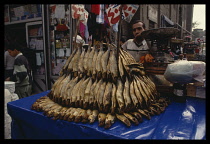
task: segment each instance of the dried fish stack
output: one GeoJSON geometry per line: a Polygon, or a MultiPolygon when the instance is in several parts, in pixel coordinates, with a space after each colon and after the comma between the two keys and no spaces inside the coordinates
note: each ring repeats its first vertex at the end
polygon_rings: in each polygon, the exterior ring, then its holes
{"type": "Polygon", "coordinates": [[[43,111],[47,117],[53,117],[54,120],[59,119],[70,121],[88,123],[86,122],[92,123],[98,119],[99,126],[104,126],[104,128],[109,128],[117,119],[123,122],[127,126],[131,126],[131,123],[138,124],[143,121],[142,117],[150,119],[152,115],[157,115],[164,111],[166,106],[169,104],[169,100],[159,96],[154,83],[150,79],[146,74],[145,76],[144,67],[139,63],[137,63],[131,55],[122,49],[119,50],[119,58],[116,57],[116,47],[108,44],[108,49],[104,52],[102,44],[98,50],[95,46],[91,49],[90,45],[86,51],[81,47],[77,48],[70,56],[60,72],[60,76],[52,87],[51,92],[46,96],[40,98],[32,105],[32,109],[38,111],[43,111]]]}

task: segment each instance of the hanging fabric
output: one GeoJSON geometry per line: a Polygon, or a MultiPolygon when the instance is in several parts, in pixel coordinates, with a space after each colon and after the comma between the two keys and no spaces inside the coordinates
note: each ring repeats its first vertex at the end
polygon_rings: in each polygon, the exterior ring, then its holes
{"type": "Polygon", "coordinates": [[[105,27],[108,27],[106,28],[110,27],[110,26],[107,14],[105,11],[104,16],[104,23],[105,27]]]}
{"type": "Polygon", "coordinates": [[[138,4],[125,4],[123,5],[122,14],[122,19],[123,19],[128,22],[130,23],[130,22],[132,18],[136,12],[139,6],[138,4]]]}
{"type": "Polygon", "coordinates": [[[60,19],[65,18],[65,5],[61,4],[60,4],[56,6],[55,11],[55,18],[59,18],[60,19]]]}
{"type": "Polygon", "coordinates": [[[106,10],[106,11],[110,25],[111,26],[115,24],[119,21],[120,17],[120,7],[123,6],[122,13],[122,19],[127,20],[125,21],[130,22],[132,18],[136,12],[139,6],[140,5],[127,4],[121,5],[117,4],[113,4],[109,6],[106,10]]]}
{"type": "Polygon", "coordinates": [[[91,11],[91,4],[85,4],[85,7],[84,7],[87,12],[90,13],[91,11]]]}
{"type": "Polygon", "coordinates": [[[113,30],[116,32],[118,32],[118,26],[119,22],[118,22],[112,26],[113,30]]]}
{"type": "Polygon", "coordinates": [[[85,25],[85,43],[88,44],[89,33],[88,29],[88,25],[85,25]]]}
{"type": "Polygon", "coordinates": [[[79,26],[80,30],[80,34],[83,39],[85,38],[85,26],[81,21],[79,26]]]}
{"type": "Polygon", "coordinates": [[[106,8],[106,11],[108,18],[110,26],[112,26],[112,25],[117,23],[119,21],[120,17],[120,13],[119,9],[121,5],[117,4],[113,4],[109,6],[107,10],[106,8]]]}
{"type": "Polygon", "coordinates": [[[88,27],[89,35],[92,35],[96,33],[97,24],[96,21],[96,15],[93,13],[89,13],[88,19],[87,22],[88,27]]]}
{"type": "Polygon", "coordinates": [[[100,4],[100,11],[99,15],[96,16],[96,22],[100,24],[104,24],[104,4],[100,4]]]}
{"type": "Polygon", "coordinates": [[[100,11],[100,4],[92,4],[91,7],[91,12],[97,15],[99,15],[100,11]]]}

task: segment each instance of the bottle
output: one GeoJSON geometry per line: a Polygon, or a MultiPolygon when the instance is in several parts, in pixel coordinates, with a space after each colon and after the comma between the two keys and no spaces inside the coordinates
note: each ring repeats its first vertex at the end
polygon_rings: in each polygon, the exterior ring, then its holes
{"type": "Polygon", "coordinates": [[[41,66],[41,57],[40,53],[36,53],[36,64],[37,66],[41,66]]]}
{"type": "Polygon", "coordinates": [[[186,84],[176,83],[174,83],[173,86],[173,91],[174,101],[177,102],[183,103],[186,102],[186,84]]]}

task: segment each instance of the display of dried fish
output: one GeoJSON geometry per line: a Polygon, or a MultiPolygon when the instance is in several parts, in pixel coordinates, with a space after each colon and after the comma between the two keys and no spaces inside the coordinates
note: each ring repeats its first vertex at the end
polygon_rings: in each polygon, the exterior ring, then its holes
{"type": "Polygon", "coordinates": [[[160,96],[153,81],[145,73],[143,65],[136,62],[134,58],[126,51],[120,48],[119,51],[119,58],[116,54],[116,48],[112,45],[107,44],[108,48],[106,51],[101,44],[98,50],[95,45],[91,48],[90,44],[86,51],[80,47],[76,48],[72,53],[63,67],[60,73],[60,76],[53,85],[51,91],[45,96],[38,99],[31,105],[31,110],[42,111],[44,115],[55,120],[59,119],[71,122],[93,123],[98,121],[98,125],[107,129],[111,127],[117,121],[123,122],[126,126],[137,125],[142,122],[143,122],[144,118],[151,119],[153,115],[160,115],[170,103],[169,99],[164,98],[160,96]]]}

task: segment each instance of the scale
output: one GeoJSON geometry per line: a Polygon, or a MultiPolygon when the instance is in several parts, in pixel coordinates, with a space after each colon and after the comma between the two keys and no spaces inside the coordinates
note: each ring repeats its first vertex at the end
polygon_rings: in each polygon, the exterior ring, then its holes
{"type": "Polygon", "coordinates": [[[172,37],[176,37],[180,29],[168,27],[164,27],[164,28],[153,29],[147,30],[142,32],[141,35],[144,39],[151,42],[150,52],[154,58],[153,62],[148,63],[144,63],[144,65],[146,72],[153,74],[158,74],[163,75],[167,66],[170,62],[172,59],[170,55],[169,54],[170,47],[169,46],[170,41],[172,37]]]}
{"type": "Polygon", "coordinates": [[[166,27],[162,28],[154,29],[147,30],[142,32],[141,35],[144,39],[151,41],[151,46],[153,47],[156,42],[157,46],[157,50],[155,51],[162,52],[168,52],[168,44],[170,40],[172,37],[176,37],[179,31],[179,29],[175,28],[168,27],[164,28],[166,27]]]}

